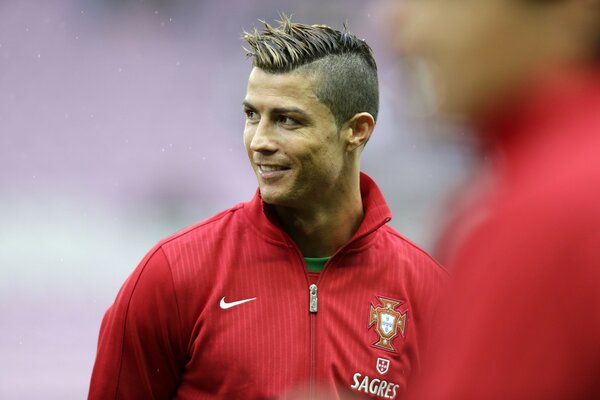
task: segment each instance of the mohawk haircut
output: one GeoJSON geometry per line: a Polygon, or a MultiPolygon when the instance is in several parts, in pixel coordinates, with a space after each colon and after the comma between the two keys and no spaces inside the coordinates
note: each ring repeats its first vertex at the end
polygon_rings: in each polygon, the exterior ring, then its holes
{"type": "Polygon", "coordinates": [[[376,121],[379,107],[379,97],[377,67],[371,48],[368,44],[348,31],[345,24],[342,32],[325,25],[308,25],[292,22],[289,17],[282,14],[279,26],[275,27],[263,21],[264,30],[260,31],[255,28],[250,32],[244,32],[242,37],[250,47],[244,47],[248,57],[253,59],[253,66],[269,73],[277,74],[295,71],[314,77],[316,81],[314,91],[317,98],[329,108],[335,119],[338,129],[357,113],[369,112],[376,121]]]}

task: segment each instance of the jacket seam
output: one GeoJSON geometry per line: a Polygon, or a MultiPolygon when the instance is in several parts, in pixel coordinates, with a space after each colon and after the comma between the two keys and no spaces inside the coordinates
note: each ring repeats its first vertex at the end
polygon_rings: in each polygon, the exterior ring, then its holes
{"type": "Polygon", "coordinates": [[[117,383],[115,387],[114,398],[116,400],[118,399],[118,394],[121,381],[121,373],[123,365],[123,356],[125,349],[124,343],[127,330],[128,322],[128,317],[130,310],[132,298],[143,273],[145,270],[150,259],[162,248],[158,247],[147,256],[143,266],[132,288],[129,296],[127,300],[127,304],[125,313],[123,326],[121,338],[121,353],[119,357],[119,363],[117,377],[117,383]]]}
{"type": "Polygon", "coordinates": [[[169,272],[170,280],[173,291],[173,296],[175,301],[177,312],[179,327],[178,331],[180,332],[179,339],[180,343],[179,344],[182,350],[188,347],[184,345],[185,341],[183,335],[183,323],[181,314],[180,303],[178,299],[173,274],[173,272],[169,258],[166,251],[164,250],[162,245],[159,247],[165,258],[169,272]]]}

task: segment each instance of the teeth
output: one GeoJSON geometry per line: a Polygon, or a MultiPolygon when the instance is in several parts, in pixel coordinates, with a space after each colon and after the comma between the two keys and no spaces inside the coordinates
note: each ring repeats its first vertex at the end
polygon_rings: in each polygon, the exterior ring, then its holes
{"type": "Polygon", "coordinates": [[[263,172],[267,172],[280,171],[285,169],[284,167],[278,166],[266,165],[262,165],[258,168],[263,172]]]}

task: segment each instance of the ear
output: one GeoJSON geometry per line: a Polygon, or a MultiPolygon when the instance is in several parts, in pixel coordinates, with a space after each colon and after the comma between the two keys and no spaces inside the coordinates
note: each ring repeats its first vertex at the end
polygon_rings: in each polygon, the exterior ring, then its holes
{"type": "Polygon", "coordinates": [[[550,2],[551,7],[546,7],[554,12],[555,19],[547,19],[552,29],[559,25],[563,28],[560,33],[554,29],[558,36],[554,39],[550,38],[545,38],[545,40],[553,40],[557,43],[555,47],[562,44],[562,48],[567,51],[567,55],[573,57],[582,57],[587,58],[590,54],[590,50],[595,52],[599,32],[598,25],[600,21],[600,0],[571,0],[573,1],[550,2]]]}
{"type": "Polygon", "coordinates": [[[573,23],[574,29],[581,29],[580,42],[584,43],[584,44],[593,49],[594,55],[597,54],[597,49],[600,30],[600,0],[580,0],[569,2],[571,3],[575,3],[570,6],[574,9],[572,13],[573,15],[573,23]]]}
{"type": "Polygon", "coordinates": [[[375,121],[373,117],[370,113],[364,112],[356,114],[349,120],[345,123],[342,132],[343,137],[346,142],[346,152],[352,152],[366,144],[370,137],[375,127],[375,121]]]}

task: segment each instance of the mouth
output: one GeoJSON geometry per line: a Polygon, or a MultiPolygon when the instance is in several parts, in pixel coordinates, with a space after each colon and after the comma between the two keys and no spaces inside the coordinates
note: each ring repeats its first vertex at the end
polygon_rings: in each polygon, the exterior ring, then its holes
{"type": "Polygon", "coordinates": [[[259,173],[262,178],[267,179],[272,179],[280,177],[286,174],[290,169],[289,167],[278,165],[257,164],[257,168],[259,173]]]}

